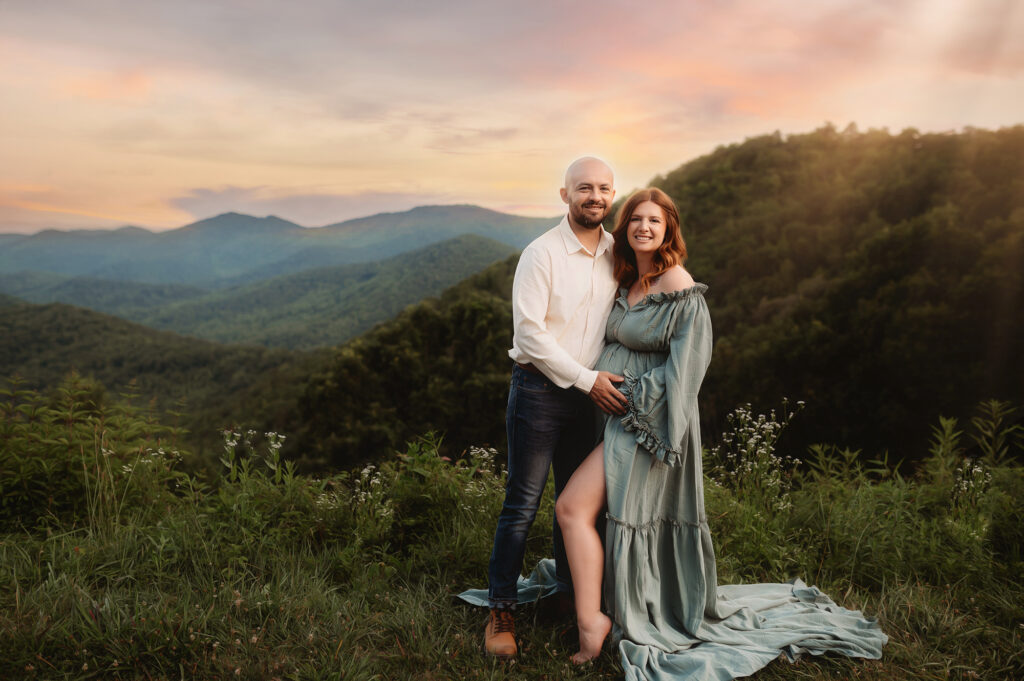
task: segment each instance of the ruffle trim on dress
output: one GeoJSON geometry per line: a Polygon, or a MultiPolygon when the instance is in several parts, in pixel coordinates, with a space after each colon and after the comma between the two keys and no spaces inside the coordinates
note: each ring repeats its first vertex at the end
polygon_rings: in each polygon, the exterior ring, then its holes
{"type": "Polygon", "coordinates": [[[664,442],[661,438],[641,416],[635,407],[634,390],[640,379],[627,373],[619,390],[627,399],[627,413],[619,420],[625,431],[633,433],[637,443],[652,454],[661,462],[669,466],[675,465],[682,455],[681,449],[675,449],[664,442]]]}
{"type": "MultiPolygon", "coordinates": [[[[631,307],[635,308],[640,305],[647,304],[657,304],[679,300],[682,300],[695,295],[701,295],[708,290],[708,285],[701,283],[695,283],[694,285],[685,289],[674,291],[651,293],[647,294],[631,307]]],[[[628,296],[628,288],[623,287],[619,289],[620,297],[625,301],[628,296]]]]}
{"type": "Polygon", "coordinates": [[[677,529],[690,528],[699,528],[708,526],[706,521],[702,521],[694,523],[667,518],[658,518],[642,523],[631,523],[616,517],[607,511],[604,516],[610,521],[616,525],[636,531],[643,532],[669,525],[677,529]]]}

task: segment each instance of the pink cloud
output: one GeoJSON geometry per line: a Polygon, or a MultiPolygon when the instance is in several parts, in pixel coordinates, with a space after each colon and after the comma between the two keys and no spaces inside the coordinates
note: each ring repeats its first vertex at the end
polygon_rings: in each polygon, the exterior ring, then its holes
{"type": "Polygon", "coordinates": [[[943,51],[944,63],[955,70],[976,74],[1010,76],[1016,76],[1024,72],[1024,7],[1015,0],[992,0],[986,3],[989,7],[972,7],[957,25],[957,31],[943,51]]]}

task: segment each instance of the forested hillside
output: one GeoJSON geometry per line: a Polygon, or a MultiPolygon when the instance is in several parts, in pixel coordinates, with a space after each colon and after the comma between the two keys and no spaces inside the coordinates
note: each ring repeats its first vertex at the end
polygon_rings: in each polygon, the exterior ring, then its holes
{"type": "MultiPolygon", "coordinates": [[[[1024,365],[1017,361],[1024,336],[1021,267],[1024,255],[1024,128],[944,134],[837,131],[829,127],[805,135],[761,137],[720,149],[655,180],[681,207],[693,276],[706,284],[717,339],[711,368],[701,394],[705,433],[712,443],[734,405],[750,402],[763,409],[779,406],[783,396],[808,402],[806,411],[792,424],[788,442],[798,453],[815,441],[862,449],[865,456],[920,457],[936,414],[964,416],[983,398],[1024,401],[1024,365]]],[[[342,349],[330,370],[310,382],[297,426],[305,439],[302,449],[338,466],[372,457],[429,428],[447,432],[446,445],[455,452],[471,444],[504,443],[503,403],[510,366],[506,353],[511,339],[509,297],[514,258],[466,281],[436,301],[419,305],[342,349]]]]}
{"type": "Polygon", "coordinates": [[[511,246],[485,237],[467,234],[380,261],[313,268],[227,289],[209,290],[178,284],[150,284],[80,276],[69,277],[43,272],[22,272],[0,275],[0,291],[34,303],[61,302],[105,312],[157,329],[227,343],[243,343],[294,349],[307,349],[341,344],[378,323],[392,318],[406,306],[439,292],[486,266],[515,252],[511,246]]]}
{"type": "Polygon", "coordinates": [[[156,328],[223,342],[240,342],[295,349],[307,349],[341,344],[378,323],[391,319],[406,306],[441,291],[515,251],[508,245],[477,235],[465,235],[376,262],[314,268],[248,285],[215,292],[176,304],[147,310],[135,320],[156,328]]]}
{"type": "Polygon", "coordinates": [[[709,298],[718,341],[703,403],[716,423],[737,403],[749,401],[766,408],[783,395],[807,400],[808,411],[792,430],[798,440],[842,442],[874,452],[888,448],[903,455],[926,436],[933,413],[962,416],[978,401],[992,396],[1017,401],[1024,397],[1024,364],[1016,360],[1024,348],[1024,125],[998,131],[967,130],[959,134],[935,134],[838,131],[828,127],[807,135],[758,137],[714,152],[655,180],[679,205],[692,255],[688,267],[711,287],[709,298]]]}
{"type": "Polygon", "coordinates": [[[57,303],[41,305],[13,301],[0,308],[0,377],[20,377],[22,388],[51,388],[72,370],[89,379],[98,394],[134,393],[142,402],[151,404],[160,412],[178,412],[177,418],[162,417],[193,432],[186,440],[192,450],[210,454],[219,438],[219,430],[230,423],[240,404],[251,407],[244,399],[258,385],[259,407],[264,413],[275,414],[281,403],[291,406],[299,398],[306,376],[325,361],[321,354],[274,350],[255,346],[225,345],[156,330],[93,311],[57,303]]]}
{"type": "Polygon", "coordinates": [[[0,274],[0,291],[25,301],[39,303],[59,302],[95,310],[129,319],[137,319],[150,313],[155,308],[199,297],[207,293],[206,289],[178,284],[150,284],[82,276],[66,276],[47,272],[21,271],[8,274],[0,274]]]}
{"type": "Polygon", "coordinates": [[[438,298],[422,302],[339,349],[332,364],[310,378],[296,412],[286,416],[286,421],[298,437],[296,448],[316,466],[346,467],[364,460],[386,456],[408,440],[430,430],[445,434],[446,452],[456,455],[469,445],[504,447],[504,410],[511,364],[506,354],[511,342],[511,283],[518,256],[514,256],[468,278],[438,298]]]}

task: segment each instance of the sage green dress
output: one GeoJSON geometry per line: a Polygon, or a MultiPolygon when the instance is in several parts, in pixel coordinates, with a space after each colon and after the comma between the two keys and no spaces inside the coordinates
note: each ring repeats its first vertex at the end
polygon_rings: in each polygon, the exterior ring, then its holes
{"type": "Polygon", "coordinates": [[[625,417],[607,417],[604,432],[604,457],[608,507],[605,552],[604,596],[627,680],[709,679],[726,680],[751,674],[782,654],[792,660],[802,653],[840,652],[852,656],[878,658],[887,639],[876,623],[836,605],[823,593],[797,580],[793,583],[718,586],[714,551],[704,508],[698,392],[711,358],[712,331],[702,283],[682,291],[649,294],[630,308],[623,288],[608,318],[605,348],[595,368],[625,376],[621,389],[630,402],[625,417]]]}
{"type": "MultiPolygon", "coordinates": [[[[798,580],[788,583],[718,586],[713,546],[704,509],[698,392],[711,358],[712,331],[702,283],[683,291],[649,294],[630,308],[623,288],[607,322],[605,348],[595,367],[625,376],[621,389],[629,403],[626,416],[605,418],[604,457],[608,507],[605,544],[604,602],[613,623],[612,639],[616,642],[627,681],[724,681],[752,674],[781,655],[792,661],[804,653],[816,654],[832,651],[855,657],[879,658],[887,638],[874,621],[839,606],[819,590],[798,580]]],[[[548,596],[555,591],[554,562],[546,558],[528,578],[519,578],[519,599],[522,604],[548,596]]],[[[487,590],[470,590],[459,595],[466,602],[487,606],[487,590]]]]}

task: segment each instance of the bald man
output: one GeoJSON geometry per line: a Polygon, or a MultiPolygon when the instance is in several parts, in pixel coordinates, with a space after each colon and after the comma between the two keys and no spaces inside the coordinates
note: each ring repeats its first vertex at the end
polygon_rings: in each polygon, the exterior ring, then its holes
{"type": "MultiPolygon", "coordinates": [[[[514,613],[527,536],[538,509],[550,466],[554,470],[556,499],[573,472],[596,444],[597,429],[595,404],[609,414],[623,414],[626,400],[615,386],[623,377],[592,369],[603,347],[605,325],[616,294],[612,254],[613,237],[602,228],[615,196],[613,171],[604,161],[586,156],[569,165],[560,194],[569,211],[559,224],[530,243],[520,257],[513,284],[513,346],[509,352],[513,365],[506,419],[508,442],[508,478],[505,501],[498,521],[489,567],[489,618],[485,633],[485,651],[502,658],[515,656],[514,613]]],[[[561,532],[556,519],[553,529],[559,598],[568,601],[571,583],[561,532]]]]}

